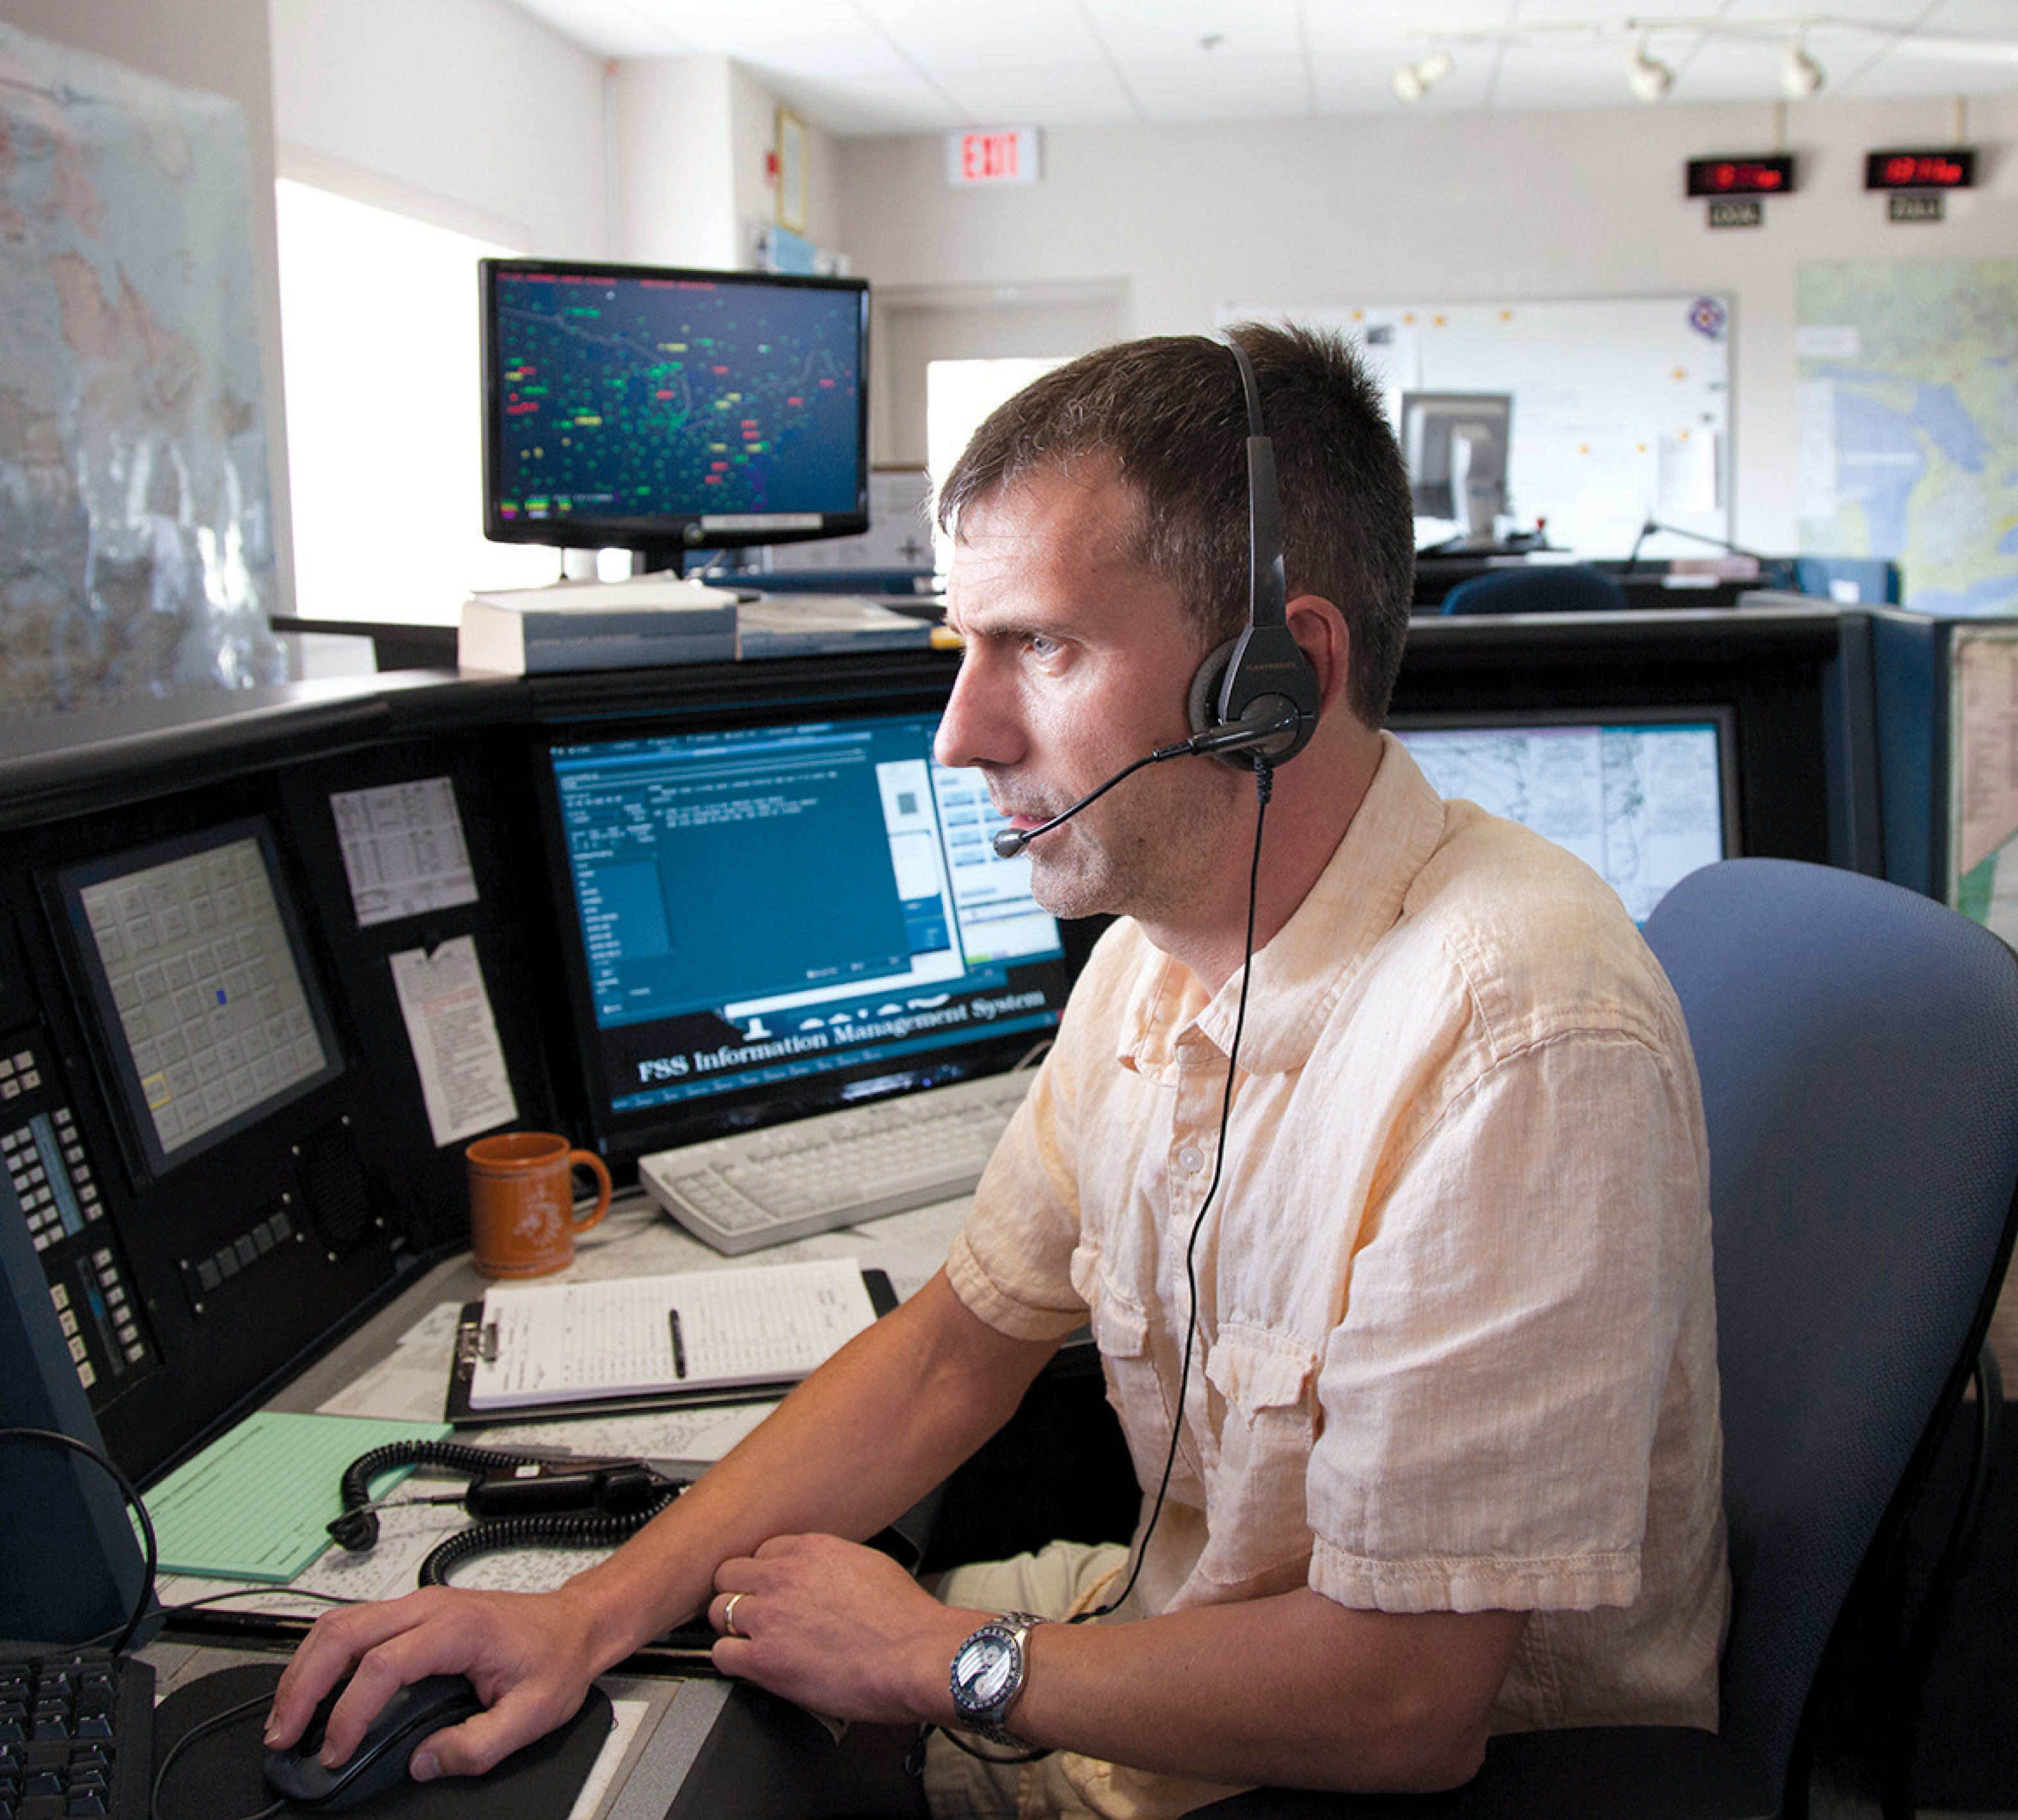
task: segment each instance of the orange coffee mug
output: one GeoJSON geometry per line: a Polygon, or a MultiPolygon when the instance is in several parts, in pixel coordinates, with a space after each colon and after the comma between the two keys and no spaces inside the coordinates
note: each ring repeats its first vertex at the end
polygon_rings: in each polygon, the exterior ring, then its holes
{"type": "Polygon", "coordinates": [[[515,1278],[541,1275],[566,1269],[573,1261],[576,1235],[593,1228],[606,1216],[612,1196],[612,1181],[603,1160],[589,1151],[572,1148],[566,1138],[547,1132],[515,1132],[485,1137],[467,1145],[472,1247],[476,1268],[486,1277],[515,1278]],[[574,1207],[573,1172],[577,1167],[589,1170],[599,1184],[594,1204],[584,1216],[574,1207]]]}

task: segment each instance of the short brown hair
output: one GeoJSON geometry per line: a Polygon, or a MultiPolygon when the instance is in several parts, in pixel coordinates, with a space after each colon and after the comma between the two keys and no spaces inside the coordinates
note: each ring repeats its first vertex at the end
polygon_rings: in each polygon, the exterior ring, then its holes
{"type": "MultiPolygon", "coordinates": [[[[1135,560],[1180,591],[1203,638],[1213,644],[1235,635],[1246,622],[1249,592],[1245,397],[1235,360],[1224,344],[1205,336],[1152,338],[1100,349],[1039,378],[983,422],[941,488],[938,523],[956,535],[960,510],[1042,470],[1066,468],[1083,457],[1111,458],[1138,506],[1135,560]]],[[[1289,595],[1318,594],[1339,607],[1350,632],[1350,706],[1366,725],[1383,724],[1405,642],[1413,585],[1413,521],[1406,474],[1376,388],[1344,338],[1324,331],[1248,323],[1229,332],[1254,364],[1277,471],[1289,595]]]]}

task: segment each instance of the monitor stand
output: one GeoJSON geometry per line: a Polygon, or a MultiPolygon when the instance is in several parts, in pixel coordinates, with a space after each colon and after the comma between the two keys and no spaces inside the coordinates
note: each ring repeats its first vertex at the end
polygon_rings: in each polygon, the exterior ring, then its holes
{"type": "Polygon", "coordinates": [[[1486,455],[1490,440],[1485,432],[1459,425],[1452,432],[1450,449],[1450,486],[1453,505],[1464,527],[1460,548],[1467,552],[1488,552],[1495,548],[1495,525],[1497,487],[1492,475],[1482,472],[1474,481],[1473,472],[1476,457],[1486,455]]]}

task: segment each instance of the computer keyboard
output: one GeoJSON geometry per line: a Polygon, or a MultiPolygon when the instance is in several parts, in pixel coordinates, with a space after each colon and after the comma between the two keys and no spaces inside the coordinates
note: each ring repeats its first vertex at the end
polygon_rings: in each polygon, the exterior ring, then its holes
{"type": "Polygon", "coordinates": [[[650,1198],[689,1231],[729,1256],[964,1194],[971,1189],[1033,1075],[1018,1071],[950,1084],[644,1156],[639,1161],[639,1181],[650,1198]]]}
{"type": "Polygon", "coordinates": [[[149,1810],[153,1754],[154,1673],[151,1665],[99,1649],[79,1649],[31,1657],[0,1656],[0,1820],[87,1820],[94,1815],[143,1819],[149,1810]]]}

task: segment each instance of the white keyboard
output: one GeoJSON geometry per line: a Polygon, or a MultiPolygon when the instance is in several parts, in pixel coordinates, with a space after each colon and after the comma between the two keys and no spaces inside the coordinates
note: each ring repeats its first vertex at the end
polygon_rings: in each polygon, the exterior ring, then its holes
{"type": "Polygon", "coordinates": [[[729,1256],[954,1197],[971,1191],[1034,1074],[1025,1070],[961,1082],[643,1156],[638,1164],[640,1185],[663,1210],[703,1241],[729,1256]]]}

